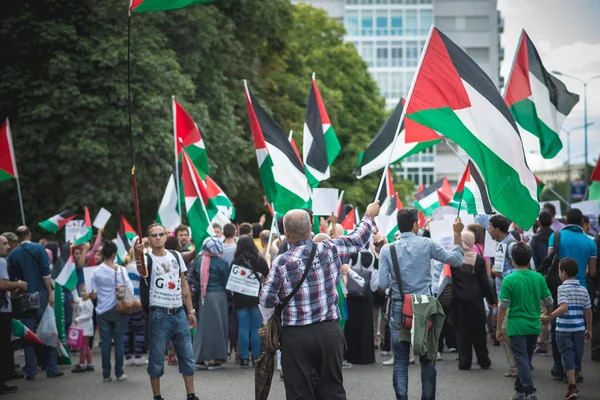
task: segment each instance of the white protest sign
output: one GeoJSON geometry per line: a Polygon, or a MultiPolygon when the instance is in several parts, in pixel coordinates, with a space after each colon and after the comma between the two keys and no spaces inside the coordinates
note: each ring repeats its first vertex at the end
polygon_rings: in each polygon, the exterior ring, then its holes
{"type": "Polygon", "coordinates": [[[337,214],[338,198],[338,189],[326,188],[313,188],[312,200],[313,198],[312,209],[314,214],[320,216],[330,216],[332,213],[337,214]]]}
{"type": "Polygon", "coordinates": [[[548,203],[549,203],[555,206],[556,212],[555,218],[562,218],[561,205],[559,200],[550,200],[552,201],[548,201],[540,202],[540,209],[544,208],[543,207],[543,204],[548,203]]]}
{"type": "Polygon", "coordinates": [[[496,246],[498,242],[495,241],[487,230],[486,230],[485,234],[484,253],[483,255],[486,257],[494,257],[496,252],[496,246]]]}
{"type": "Polygon", "coordinates": [[[495,247],[494,262],[492,271],[500,273],[504,271],[504,264],[508,243],[497,242],[495,247]]]}
{"type": "Polygon", "coordinates": [[[98,229],[101,229],[105,227],[112,214],[107,210],[105,208],[101,208],[96,216],[92,225],[98,229]]]}
{"type": "Polygon", "coordinates": [[[431,239],[437,243],[445,249],[451,251],[454,244],[454,236],[452,223],[453,222],[449,219],[432,220],[429,225],[430,231],[431,239]]]}
{"type": "Polygon", "coordinates": [[[584,201],[577,203],[573,203],[571,204],[571,208],[576,208],[580,210],[584,215],[588,213],[592,213],[596,216],[600,214],[600,203],[596,200],[586,200],[588,201],[584,201]]]}
{"type": "MultiPolygon", "coordinates": [[[[433,213],[432,216],[433,220],[437,220],[449,217],[451,217],[453,222],[458,214],[458,209],[454,207],[448,206],[438,207],[433,213]]],[[[461,209],[460,213],[460,217],[465,227],[470,224],[474,223],[474,216],[467,213],[467,210],[461,209]]]]}
{"type": "Polygon", "coordinates": [[[250,269],[233,264],[226,287],[225,289],[238,293],[254,297],[258,297],[260,288],[260,284],[259,277],[250,269]]]}
{"type": "Polygon", "coordinates": [[[86,235],[87,231],[84,220],[69,220],[65,226],[65,242],[74,243],[76,239],[86,235]]]}
{"type": "Polygon", "coordinates": [[[93,272],[99,267],[95,266],[93,267],[83,267],[84,281],[87,289],[90,285],[93,272]]]}

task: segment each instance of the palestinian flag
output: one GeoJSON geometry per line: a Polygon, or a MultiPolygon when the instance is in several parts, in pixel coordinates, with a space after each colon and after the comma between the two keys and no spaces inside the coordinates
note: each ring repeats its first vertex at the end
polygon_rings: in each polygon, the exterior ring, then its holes
{"type": "Polygon", "coordinates": [[[449,264],[444,264],[442,271],[439,278],[438,289],[438,296],[442,294],[442,293],[447,286],[452,284],[452,275],[451,268],[449,264]]]}
{"type": "MultiPolygon", "coordinates": [[[[462,50],[440,31],[433,27],[428,38],[407,103],[407,120],[422,124],[451,139],[466,152],[477,166],[487,186],[491,204],[498,211],[525,229],[529,229],[538,216],[540,206],[537,200],[537,188],[534,177],[526,162],[523,146],[517,126],[506,104],[500,95],[495,85],[481,68],[462,50]]],[[[428,209],[432,202],[422,209],[428,209]]]]}
{"type": "Polygon", "coordinates": [[[183,181],[183,190],[188,220],[191,229],[196,251],[200,253],[204,240],[211,236],[214,236],[214,231],[212,227],[213,220],[219,212],[213,201],[209,196],[207,188],[198,173],[185,151],[183,153],[182,173],[183,181]]]}
{"type": "Polygon", "coordinates": [[[42,222],[38,223],[40,227],[51,233],[56,233],[65,226],[67,222],[75,218],[76,215],[68,210],[64,210],[56,215],[42,222]]]}
{"type": "Polygon", "coordinates": [[[538,200],[539,200],[543,191],[545,187],[545,185],[535,174],[534,176],[537,187],[537,196],[538,200]]]}
{"type": "Polygon", "coordinates": [[[599,158],[590,178],[590,185],[588,189],[588,200],[595,200],[600,201],[600,158],[599,158]]]}
{"type": "Polygon", "coordinates": [[[224,217],[230,224],[230,220],[235,219],[235,209],[232,202],[220,187],[208,176],[206,176],[206,181],[205,181],[209,197],[213,200],[221,215],[219,218],[222,221],[224,217]]]}
{"type": "Polygon", "coordinates": [[[117,244],[117,255],[119,263],[122,263],[131,248],[134,241],[138,236],[136,232],[122,214],[121,219],[119,227],[119,230],[116,242],[117,244]]]}
{"type": "Polygon", "coordinates": [[[397,192],[390,198],[386,208],[382,208],[385,218],[384,223],[380,228],[382,232],[387,238],[390,243],[394,241],[394,237],[397,231],[398,233],[397,217],[398,211],[402,209],[403,207],[401,200],[397,192]]]}
{"type": "Polygon", "coordinates": [[[348,209],[348,207],[346,207],[346,214],[341,222],[341,224],[345,231],[345,233],[353,231],[358,223],[357,218],[357,209],[353,208],[348,209]]]}
{"type": "Polygon", "coordinates": [[[172,231],[181,224],[181,219],[180,208],[177,203],[177,193],[174,174],[171,174],[161,202],[159,208],[156,218],[156,222],[161,224],[167,229],[172,231]]]}
{"type": "Polygon", "coordinates": [[[18,178],[18,174],[11,133],[9,121],[7,118],[6,121],[0,128],[0,182],[6,180],[18,178]]]}
{"type": "Polygon", "coordinates": [[[579,100],[579,95],[568,91],[564,83],[551,74],[545,69],[538,53],[524,29],[520,36],[518,48],[504,94],[504,98],[520,130],[524,130],[538,137],[542,156],[547,159],[555,157],[563,146],[559,136],[562,125],[565,119],[579,100]]]}
{"type": "Polygon", "coordinates": [[[259,169],[261,181],[268,201],[278,213],[284,213],[292,209],[300,209],[306,207],[310,199],[310,190],[302,163],[290,143],[288,137],[280,126],[266,113],[252,94],[245,81],[245,90],[248,113],[259,169]]]}
{"type": "Polygon", "coordinates": [[[330,121],[313,74],[307,102],[307,107],[304,127],[303,146],[303,159],[307,178],[311,188],[317,187],[321,181],[327,180],[330,176],[330,167],[341,151],[341,147],[330,121]]]}
{"type": "Polygon", "coordinates": [[[387,168],[387,170],[382,187],[381,191],[378,198],[381,210],[386,209],[386,200],[389,204],[389,201],[395,192],[393,184],[391,168],[387,168]]]}
{"type": "Polygon", "coordinates": [[[199,4],[206,3],[210,2],[215,0],[130,0],[129,10],[129,14],[133,13],[153,11],[157,11],[177,9],[199,4]]]}
{"type": "Polygon", "coordinates": [[[86,229],[86,233],[80,237],[75,240],[74,244],[77,245],[82,245],[92,240],[93,234],[92,225],[90,216],[89,211],[87,207],[85,207],[84,210],[84,217],[86,229]]]}
{"type": "Polygon", "coordinates": [[[412,129],[410,137],[413,141],[408,143],[407,138],[407,130],[405,124],[407,120],[400,121],[405,101],[402,98],[392,113],[383,126],[369,144],[363,153],[359,153],[359,166],[353,173],[359,179],[384,167],[390,159],[394,139],[397,129],[399,129],[399,135],[394,148],[390,164],[393,164],[407,157],[422,151],[442,141],[434,131],[416,123],[411,123],[410,129],[412,129]]]}
{"type": "Polygon", "coordinates": [[[60,273],[54,282],[59,283],[59,284],[70,291],[74,290],[78,282],[76,266],[73,256],[71,255],[61,270],[60,273]]]}
{"type": "Polygon", "coordinates": [[[415,200],[415,206],[423,212],[424,216],[432,216],[434,210],[442,206],[450,204],[450,199],[452,198],[453,194],[452,190],[446,178],[444,177],[421,191],[416,193],[414,196],[415,200]]]}
{"type": "Polygon", "coordinates": [[[15,319],[12,319],[12,336],[18,338],[27,340],[36,344],[45,345],[36,334],[28,328],[21,322],[15,319]]]}
{"type": "Polygon", "coordinates": [[[470,159],[469,161],[454,195],[453,200],[458,203],[463,203],[463,206],[468,213],[473,215],[490,214],[494,214],[494,211],[491,205],[485,184],[477,168],[473,162],[470,159]]]}
{"type": "Polygon", "coordinates": [[[209,163],[207,154],[202,135],[197,125],[187,112],[173,97],[173,119],[175,142],[176,149],[179,162],[181,162],[182,147],[186,152],[199,172],[203,174],[210,174],[209,163]]]}
{"type": "Polygon", "coordinates": [[[293,138],[293,131],[290,131],[288,138],[290,143],[291,144],[294,151],[301,163],[304,165],[298,149],[294,139],[293,138]]]}

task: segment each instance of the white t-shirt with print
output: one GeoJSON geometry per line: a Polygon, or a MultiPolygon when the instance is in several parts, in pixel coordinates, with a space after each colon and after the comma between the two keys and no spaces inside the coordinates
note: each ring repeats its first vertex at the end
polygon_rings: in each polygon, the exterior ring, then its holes
{"type": "Polygon", "coordinates": [[[180,253],[176,252],[179,259],[179,264],[171,252],[167,250],[166,255],[160,257],[148,252],[147,256],[152,258],[152,269],[149,296],[149,300],[150,306],[169,308],[176,308],[182,306],[181,273],[186,273],[187,269],[183,259],[180,253]]]}

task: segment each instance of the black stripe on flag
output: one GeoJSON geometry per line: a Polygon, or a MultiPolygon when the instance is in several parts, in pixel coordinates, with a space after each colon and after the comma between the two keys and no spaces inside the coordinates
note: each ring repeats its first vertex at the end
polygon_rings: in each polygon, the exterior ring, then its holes
{"type": "Polygon", "coordinates": [[[304,174],[304,167],[294,151],[292,146],[289,141],[288,137],[284,131],[261,106],[250,90],[248,89],[255,114],[260,125],[263,136],[265,141],[279,149],[286,157],[290,163],[304,174]]]}
{"type": "Polygon", "coordinates": [[[442,188],[444,180],[444,178],[441,178],[441,179],[435,182],[420,192],[415,194],[414,196],[417,201],[422,199],[428,196],[437,191],[437,190],[442,188]]]}
{"type": "Polygon", "coordinates": [[[307,111],[305,121],[311,133],[313,141],[306,158],[306,165],[322,173],[326,172],[329,166],[325,143],[322,121],[318,104],[312,80],[311,82],[307,104],[307,111]]]}
{"type": "Polygon", "coordinates": [[[474,181],[477,186],[481,196],[483,206],[486,214],[494,214],[494,211],[490,201],[486,186],[477,168],[473,162],[469,159],[470,169],[470,174],[474,181]]]}

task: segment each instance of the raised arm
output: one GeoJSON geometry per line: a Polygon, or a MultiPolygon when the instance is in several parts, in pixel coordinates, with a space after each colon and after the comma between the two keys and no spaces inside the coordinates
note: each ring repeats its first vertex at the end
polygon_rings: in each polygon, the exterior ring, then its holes
{"type": "Polygon", "coordinates": [[[350,234],[328,241],[337,247],[338,255],[340,262],[338,265],[348,264],[352,255],[359,252],[366,245],[369,240],[373,226],[375,225],[374,219],[379,213],[379,201],[369,204],[362,220],[350,234]]]}
{"type": "Polygon", "coordinates": [[[96,252],[99,248],[102,243],[102,236],[104,229],[105,228],[102,228],[98,230],[96,237],[96,239],[93,246],[88,252],[86,255],[85,260],[86,264],[90,264],[89,263],[94,256],[96,252]]]}

